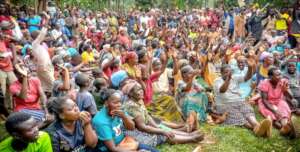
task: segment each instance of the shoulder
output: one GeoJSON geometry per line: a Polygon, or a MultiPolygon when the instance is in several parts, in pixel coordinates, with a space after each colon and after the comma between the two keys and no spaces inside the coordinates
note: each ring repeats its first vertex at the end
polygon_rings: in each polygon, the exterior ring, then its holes
{"type": "Polygon", "coordinates": [[[93,125],[97,125],[96,126],[100,125],[104,125],[109,124],[109,117],[108,117],[106,108],[105,107],[103,108],[95,114],[95,115],[92,120],[93,125]]]}
{"type": "Polygon", "coordinates": [[[48,133],[44,131],[39,131],[39,139],[46,140],[50,140],[50,137],[48,133]]]}
{"type": "Polygon", "coordinates": [[[0,143],[0,151],[7,151],[5,150],[9,151],[11,151],[7,149],[11,149],[11,145],[13,138],[11,137],[9,137],[5,139],[1,142],[0,143]]]}

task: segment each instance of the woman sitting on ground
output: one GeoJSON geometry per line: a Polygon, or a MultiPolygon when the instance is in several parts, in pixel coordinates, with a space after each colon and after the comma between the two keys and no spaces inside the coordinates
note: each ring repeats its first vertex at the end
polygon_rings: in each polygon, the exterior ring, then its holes
{"type": "Polygon", "coordinates": [[[193,70],[193,69],[189,64],[181,68],[181,73],[183,80],[178,82],[178,94],[177,98],[182,111],[187,123],[187,131],[190,132],[196,130],[199,122],[204,122],[206,121],[207,113],[208,99],[207,95],[203,92],[204,90],[202,86],[196,82],[195,77],[198,75],[200,75],[200,71],[193,70]]]}
{"type": "Polygon", "coordinates": [[[74,101],[67,97],[58,97],[60,98],[55,98],[51,101],[49,101],[48,106],[49,112],[53,113],[56,117],[56,121],[49,126],[46,130],[51,136],[53,151],[58,151],[62,152],[71,151],[84,151],[90,148],[96,147],[97,143],[97,136],[91,125],[91,116],[89,112],[84,111],[80,112],[79,108],[74,101]]]}
{"type": "Polygon", "coordinates": [[[287,102],[291,101],[289,100],[283,100],[284,96],[290,99],[294,99],[289,89],[288,88],[288,80],[284,79],[282,79],[280,70],[276,67],[273,67],[269,69],[268,73],[269,79],[266,79],[259,84],[258,89],[260,90],[262,98],[258,103],[259,110],[262,114],[264,117],[272,119],[274,123],[274,126],[280,129],[280,133],[284,135],[286,135],[290,133],[293,126],[290,125],[294,123],[289,123],[291,116],[291,111],[287,102]]]}
{"type": "Polygon", "coordinates": [[[135,151],[144,149],[145,150],[153,152],[157,152],[158,151],[146,145],[140,144],[131,137],[125,135],[123,131],[125,129],[133,130],[135,128],[134,123],[121,109],[121,98],[122,94],[112,89],[103,89],[101,93],[101,100],[105,102],[104,106],[94,117],[92,121],[97,133],[99,141],[100,141],[96,149],[99,151],[112,151],[116,152],[127,151],[135,151]]]}
{"type": "Polygon", "coordinates": [[[203,140],[203,135],[199,131],[195,131],[191,133],[188,133],[170,128],[162,124],[157,124],[153,119],[148,113],[143,101],[144,95],[143,90],[141,85],[135,81],[132,82],[125,85],[122,91],[127,94],[129,99],[124,103],[124,108],[127,113],[131,116],[135,123],[137,129],[133,131],[126,131],[126,135],[127,134],[134,137],[141,143],[153,146],[156,146],[163,143],[167,141],[174,144],[179,144],[193,142],[197,142],[203,140]]]}
{"type": "Polygon", "coordinates": [[[248,64],[248,70],[245,76],[236,75],[232,75],[232,68],[228,65],[223,65],[221,68],[221,77],[215,80],[214,87],[214,91],[216,95],[216,109],[217,113],[229,113],[225,120],[224,124],[228,125],[243,126],[253,130],[257,136],[264,136],[271,137],[272,124],[271,120],[265,119],[259,123],[256,118],[254,111],[250,104],[249,105],[241,95],[239,88],[239,84],[248,81],[251,77],[253,73],[254,69],[254,61],[249,59],[248,64]]]}

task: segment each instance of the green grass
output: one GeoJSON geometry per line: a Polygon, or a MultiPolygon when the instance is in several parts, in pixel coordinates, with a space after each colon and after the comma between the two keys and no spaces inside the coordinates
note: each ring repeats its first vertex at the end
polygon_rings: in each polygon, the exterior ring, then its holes
{"type": "MultiPolygon", "coordinates": [[[[280,135],[277,129],[273,129],[272,136],[271,138],[264,138],[256,137],[251,130],[245,128],[232,126],[222,126],[224,125],[212,126],[207,124],[203,124],[200,128],[206,135],[208,138],[208,140],[212,140],[215,143],[208,143],[204,140],[202,144],[192,144],[174,145],[165,144],[157,148],[162,152],[192,152],[198,145],[202,145],[201,146],[203,152],[296,152],[300,151],[300,139],[295,140],[291,140],[287,138],[280,135]]],[[[263,118],[257,113],[258,120],[261,120],[263,118]]]]}

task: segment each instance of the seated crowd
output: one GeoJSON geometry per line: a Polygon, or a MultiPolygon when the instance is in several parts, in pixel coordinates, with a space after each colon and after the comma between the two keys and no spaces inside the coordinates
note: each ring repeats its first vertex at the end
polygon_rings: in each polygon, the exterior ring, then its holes
{"type": "Polygon", "coordinates": [[[37,13],[31,8],[24,6],[20,7],[0,2],[0,77],[1,89],[0,114],[9,137],[1,139],[0,150],[5,152],[18,151],[31,152],[35,151],[76,152],[87,151],[114,152],[133,151],[157,152],[156,146],[166,143],[174,144],[197,143],[205,139],[205,134],[199,130],[202,124],[240,126],[251,130],[256,137],[271,138],[273,125],[284,136],[297,139],[300,135],[300,123],[296,116],[300,114],[300,52],[300,1],[291,8],[285,8],[279,11],[268,8],[261,9],[257,6],[229,9],[198,9],[187,11],[174,10],[167,12],[157,9],[152,9],[146,12],[132,11],[127,14],[103,11],[92,11],[71,7],[61,10],[50,1],[45,12],[37,13]],[[255,106],[263,119],[258,121],[255,106]]]}

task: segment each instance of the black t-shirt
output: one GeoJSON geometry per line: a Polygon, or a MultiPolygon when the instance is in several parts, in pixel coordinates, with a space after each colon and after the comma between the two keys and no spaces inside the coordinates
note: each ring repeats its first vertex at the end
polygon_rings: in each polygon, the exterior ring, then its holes
{"type": "Polygon", "coordinates": [[[80,152],[87,151],[85,144],[84,137],[84,132],[80,121],[77,121],[75,125],[75,129],[73,133],[68,132],[65,130],[60,122],[56,121],[57,122],[52,123],[46,130],[51,137],[53,151],[58,152],[69,152],[71,151],[76,152],[80,152]]]}

